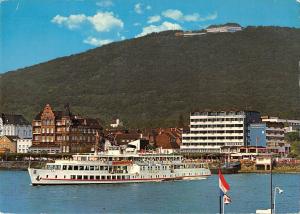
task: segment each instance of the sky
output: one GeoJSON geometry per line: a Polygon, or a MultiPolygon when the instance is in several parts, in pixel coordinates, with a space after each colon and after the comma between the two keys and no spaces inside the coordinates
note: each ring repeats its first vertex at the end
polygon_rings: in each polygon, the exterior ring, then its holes
{"type": "Polygon", "coordinates": [[[205,28],[212,24],[222,24],[230,22],[238,23],[243,26],[279,26],[300,28],[300,0],[0,0],[0,73],[22,68],[64,56],[75,54],[113,42],[139,37],[154,32],[179,29],[184,30],[197,30],[205,28]]]}

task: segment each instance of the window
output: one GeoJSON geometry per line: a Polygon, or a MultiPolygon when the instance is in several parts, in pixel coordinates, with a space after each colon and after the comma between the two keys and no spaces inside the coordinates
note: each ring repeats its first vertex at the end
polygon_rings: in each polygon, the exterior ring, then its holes
{"type": "Polygon", "coordinates": [[[74,166],[74,170],[78,170],[78,166],[74,166]]]}
{"type": "Polygon", "coordinates": [[[65,165],[63,165],[63,170],[66,170],[67,168],[67,166],[65,165]]]}
{"type": "Polygon", "coordinates": [[[85,166],[85,170],[89,170],[89,166],[85,166]]]}
{"type": "Polygon", "coordinates": [[[94,180],[94,176],[90,176],[90,180],[94,180]]]}
{"type": "Polygon", "coordinates": [[[101,180],[105,180],[105,176],[101,176],[101,180]]]}
{"type": "Polygon", "coordinates": [[[68,170],[73,170],[73,166],[71,165],[69,165],[68,168],[68,170]]]}
{"type": "Polygon", "coordinates": [[[95,166],[95,170],[99,170],[99,166],[95,166]]]}
{"type": "Polygon", "coordinates": [[[84,180],[88,179],[88,177],[89,176],[85,175],[83,177],[84,180]]]}
{"type": "Polygon", "coordinates": [[[100,176],[96,176],[96,180],[100,180],[100,176]]]}
{"type": "Polygon", "coordinates": [[[94,170],[94,166],[90,166],[90,170],[94,170]]]}
{"type": "Polygon", "coordinates": [[[71,175],[71,179],[76,179],[76,176],[75,175],[71,175]]]}
{"type": "Polygon", "coordinates": [[[79,170],[84,170],[84,166],[79,166],[79,170]]]}
{"type": "Polygon", "coordinates": [[[77,175],[77,179],[82,179],[82,175],[77,175]]]}

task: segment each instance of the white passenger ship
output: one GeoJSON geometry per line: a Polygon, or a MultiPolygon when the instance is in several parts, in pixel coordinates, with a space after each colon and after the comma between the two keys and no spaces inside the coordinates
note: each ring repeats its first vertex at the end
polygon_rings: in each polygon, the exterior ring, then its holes
{"type": "Polygon", "coordinates": [[[133,148],[123,148],[115,146],[111,146],[106,152],[86,154],[79,154],[73,155],[73,160],[56,160],[55,163],[47,163],[45,167],[41,169],[29,168],[28,169],[32,185],[75,184],[90,184],[144,182],[148,182],[174,180],[180,180],[203,179],[211,175],[211,173],[206,163],[202,163],[198,161],[186,160],[180,155],[156,153],[139,153],[133,148]]]}

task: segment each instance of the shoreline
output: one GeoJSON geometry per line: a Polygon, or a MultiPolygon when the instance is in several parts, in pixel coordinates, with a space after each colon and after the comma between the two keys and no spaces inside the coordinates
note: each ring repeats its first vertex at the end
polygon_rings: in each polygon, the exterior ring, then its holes
{"type": "MultiPolygon", "coordinates": [[[[27,170],[29,166],[29,161],[0,161],[0,171],[27,171],[27,170]]],[[[222,172],[225,174],[270,174],[270,171],[249,169],[247,170],[238,170],[226,172],[222,172]]],[[[272,173],[277,174],[300,174],[300,170],[297,168],[296,170],[288,169],[281,169],[283,168],[276,169],[276,166],[272,171],[272,173]]],[[[38,168],[40,168],[47,162],[43,161],[30,161],[30,166],[38,168]]],[[[217,170],[213,168],[211,168],[212,175],[213,174],[218,174],[217,170]]]]}

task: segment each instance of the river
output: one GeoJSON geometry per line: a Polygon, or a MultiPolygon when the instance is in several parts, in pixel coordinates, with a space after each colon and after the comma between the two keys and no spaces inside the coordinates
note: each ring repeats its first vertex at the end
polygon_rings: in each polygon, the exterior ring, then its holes
{"type": "MultiPolygon", "coordinates": [[[[0,171],[0,212],[8,213],[217,213],[219,210],[219,201],[218,176],[214,175],[205,180],[185,181],[176,181],[153,183],[117,184],[80,185],[58,186],[31,186],[28,173],[24,171],[0,171]]],[[[232,200],[231,204],[225,206],[225,213],[255,213],[255,209],[265,209],[270,208],[270,174],[235,174],[224,176],[231,187],[229,194],[232,200]]],[[[277,194],[276,199],[276,207],[277,213],[300,213],[300,174],[273,174],[273,180],[274,186],[278,186],[284,190],[283,194],[277,194]]]]}

